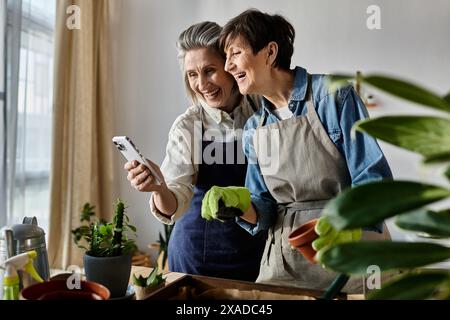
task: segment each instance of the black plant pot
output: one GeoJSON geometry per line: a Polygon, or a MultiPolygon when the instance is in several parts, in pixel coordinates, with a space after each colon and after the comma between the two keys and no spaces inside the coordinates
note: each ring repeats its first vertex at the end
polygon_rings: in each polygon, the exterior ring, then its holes
{"type": "Polygon", "coordinates": [[[116,298],[125,296],[127,289],[131,272],[132,256],[130,255],[126,255],[111,257],[96,257],[85,254],[84,257],[84,267],[87,280],[99,283],[105,286],[110,290],[111,298],[116,298]]]}

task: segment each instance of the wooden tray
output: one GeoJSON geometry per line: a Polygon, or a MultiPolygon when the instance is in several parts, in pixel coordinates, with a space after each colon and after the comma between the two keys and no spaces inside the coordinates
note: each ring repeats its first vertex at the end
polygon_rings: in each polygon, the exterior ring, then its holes
{"type": "MultiPolygon", "coordinates": [[[[324,291],[310,289],[287,287],[249,282],[209,277],[202,276],[186,275],[151,294],[146,300],[236,300],[262,299],[267,300],[313,300],[322,295],[324,291]]],[[[340,294],[337,299],[346,299],[346,294],[340,294]]]]}

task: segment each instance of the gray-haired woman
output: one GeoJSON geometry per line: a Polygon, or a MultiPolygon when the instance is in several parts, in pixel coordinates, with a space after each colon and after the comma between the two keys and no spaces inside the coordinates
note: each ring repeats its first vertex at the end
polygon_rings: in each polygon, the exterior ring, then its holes
{"type": "Polygon", "coordinates": [[[134,188],[144,192],[152,192],[150,203],[151,211],[157,219],[166,224],[172,224],[176,221],[169,243],[168,254],[170,271],[252,281],[256,280],[265,241],[266,233],[253,237],[235,223],[235,219],[224,221],[205,221],[201,216],[201,206],[204,195],[213,185],[224,186],[244,186],[247,164],[241,148],[241,131],[247,119],[252,115],[256,108],[251,98],[241,95],[232,76],[224,71],[225,56],[219,48],[219,36],[222,28],[214,22],[203,22],[192,26],[180,34],[178,41],[179,56],[187,91],[193,102],[192,106],[176,119],[170,131],[165,159],[160,170],[156,164],[150,163],[165,179],[159,186],[148,169],[136,163],[127,163],[124,168],[129,171],[128,178],[134,188]]]}

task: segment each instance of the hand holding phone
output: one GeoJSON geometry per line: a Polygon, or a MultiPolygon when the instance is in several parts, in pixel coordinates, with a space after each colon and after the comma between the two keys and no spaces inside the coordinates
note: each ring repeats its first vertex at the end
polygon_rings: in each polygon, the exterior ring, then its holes
{"type": "Polygon", "coordinates": [[[136,147],[130,138],[125,136],[115,136],[112,140],[114,144],[126,159],[130,162],[135,160],[147,167],[150,171],[152,175],[156,180],[158,185],[161,185],[163,179],[158,172],[156,172],[148,161],[142,155],[136,147]]]}

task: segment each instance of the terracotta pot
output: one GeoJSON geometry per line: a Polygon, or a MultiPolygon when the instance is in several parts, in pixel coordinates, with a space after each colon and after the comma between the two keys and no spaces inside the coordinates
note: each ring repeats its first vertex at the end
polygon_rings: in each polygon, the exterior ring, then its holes
{"type": "Polygon", "coordinates": [[[317,263],[314,259],[316,252],[312,247],[312,242],[319,237],[318,236],[314,229],[318,219],[314,219],[302,225],[290,233],[288,240],[290,244],[294,247],[308,260],[312,263],[317,263]]]}
{"type": "Polygon", "coordinates": [[[53,280],[48,282],[38,283],[30,286],[22,290],[21,294],[23,299],[30,300],[108,300],[111,294],[107,288],[100,284],[93,282],[81,280],[81,289],[69,289],[66,280],[53,280]]]}

